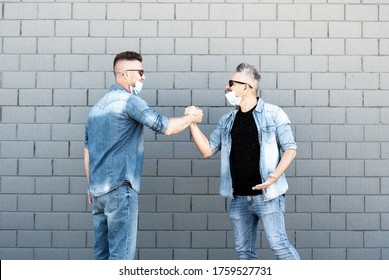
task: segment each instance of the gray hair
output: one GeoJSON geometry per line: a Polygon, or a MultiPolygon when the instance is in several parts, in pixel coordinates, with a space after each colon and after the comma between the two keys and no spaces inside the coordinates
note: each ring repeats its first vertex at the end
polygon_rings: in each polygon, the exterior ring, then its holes
{"type": "Polygon", "coordinates": [[[261,77],[258,70],[252,65],[247,63],[241,63],[236,67],[235,72],[239,72],[251,77],[255,82],[254,87],[258,92],[259,86],[259,84],[261,77]]]}

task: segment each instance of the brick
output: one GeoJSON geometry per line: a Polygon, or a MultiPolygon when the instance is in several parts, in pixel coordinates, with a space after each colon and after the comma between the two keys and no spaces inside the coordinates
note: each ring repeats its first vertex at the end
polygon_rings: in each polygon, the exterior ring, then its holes
{"type": "Polygon", "coordinates": [[[18,240],[17,242],[19,247],[51,247],[51,232],[45,231],[39,231],[33,230],[35,231],[20,231],[18,234],[18,240]]]}
{"type": "Polygon", "coordinates": [[[19,175],[52,175],[52,164],[50,159],[20,159],[19,162],[19,175]]]}
{"type": "Polygon", "coordinates": [[[345,194],[346,192],[346,182],[345,178],[339,177],[318,177],[312,179],[312,194],[317,195],[317,194],[321,195],[326,194],[330,195],[337,194],[345,194]]]}
{"type": "Polygon", "coordinates": [[[151,19],[154,20],[173,20],[175,16],[175,8],[173,4],[144,4],[142,5],[141,14],[141,18],[145,20],[151,19]]]}
{"type": "Polygon", "coordinates": [[[173,214],[167,213],[140,213],[139,216],[139,230],[171,230],[173,225],[173,214]]]}
{"type": "MultiPolygon", "coordinates": [[[[41,89],[20,89],[19,92],[19,105],[24,106],[43,106],[48,105],[49,107],[52,103],[52,91],[49,89],[45,90],[41,89]]],[[[42,107],[38,107],[36,111],[37,114],[37,110],[42,107]]]]}
{"type": "Polygon", "coordinates": [[[158,27],[158,36],[161,37],[190,37],[191,35],[192,30],[192,26],[190,21],[160,21],[158,27]]]}
{"type": "Polygon", "coordinates": [[[374,5],[347,5],[345,6],[346,10],[346,20],[355,21],[377,21],[378,19],[378,6],[374,5]]]}
{"type": "Polygon", "coordinates": [[[54,159],[53,164],[53,174],[56,175],[64,175],[72,176],[77,175],[81,176],[85,175],[84,173],[84,169],[83,160],[79,159],[54,159]]]}
{"type": "Polygon", "coordinates": [[[221,37],[225,37],[226,31],[226,23],[221,21],[194,21],[193,23],[192,21],[193,28],[192,26],[193,32],[193,37],[206,37],[210,38],[221,37]]]}
{"type": "Polygon", "coordinates": [[[260,33],[261,31],[261,37],[266,38],[278,38],[289,37],[293,37],[293,22],[291,21],[263,21],[261,24],[261,28],[260,33]]]}
{"type": "Polygon", "coordinates": [[[261,71],[269,72],[289,72],[293,71],[294,67],[294,58],[291,56],[282,56],[278,55],[276,56],[262,56],[261,59],[261,71]]]}
{"type": "Polygon", "coordinates": [[[98,19],[105,19],[106,15],[106,5],[102,3],[74,3],[72,7],[72,17],[75,19],[85,19],[89,20],[98,19]]]}
{"type": "Polygon", "coordinates": [[[312,230],[345,230],[346,228],[346,214],[326,213],[313,213],[312,216],[312,230]]]}
{"type": "MultiPolygon", "coordinates": [[[[147,20],[147,21],[138,20],[136,21],[125,21],[124,24],[124,36],[127,37],[143,37],[141,38],[150,37],[157,37],[158,29],[158,22],[156,21],[147,20]]],[[[126,16],[127,18],[127,11],[125,11],[126,16]]],[[[142,54],[144,53],[142,49],[142,54]]],[[[130,41],[134,41],[133,39],[130,41]]]]}
{"type": "Polygon", "coordinates": [[[379,78],[378,74],[374,73],[349,73],[351,74],[346,74],[346,88],[349,89],[378,89],[379,85],[379,78]]]}
{"type": "Polygon", "coordinates": [[[247,4],[243,6],[243,14],[244,20],[276,20],[277,14],[277,6],[274,4],[247,4]]]}
{"type": "Polygon", "coordinates": [[[8,231],[2,230],[0,233],[0,245],[2,248],[11,247],[16,247],[16,242],[17,236],[16,238],[17,232],[15,231],[8,231]]]}
{"type": "Polygon", "coordinates": [[[189,176],[191,173],[191,164],[189,160],[174,160],[162,159],[158,161],[158,175],[163,176],[189,176]]]}
{"type": "Polygon", "coordinates": [[[90,36],[93,37],[122,37],[124,28],[123,27],[123,23],[120,21],[98,20],[94,20],[90,22],[90,36]]]}
{"type": "Polygon", "coordinates": [[[296,126],[296,141],[328,141],[330,137],[330,130],[329,126],[323,125],[300,125],[296,126]]]}
{"type": "Polygon", "coordinates": [[[20,21],[16,20],[2,20],[0,23],[0,36],[9,36],[16,37],[20,36],[21,28],[20,21]]]}
{"type": "Polygon", "coordinates": [[[35,216],[35,228],[39,230],[67,230],[69,224],[68,219],[69,221],[68,214],[66,213],[36,213],[35,216]]]}
{"type": "Polygon", "coordinates": [[[210,4],[210,20],[242,20],[243,14],[243,10],[242,5],[236,4],[210,4]]]}
{"type": "MultiPolygon", "coordinates": [[[[0,89],[0,105],[2,106],[9,105],[14,106],[18,105],[18,93],[16,89],[9,90],[7,89],[0,89]]],[[[1,136],[0,139],[2,138],[1,136]]]]}
{"type": "Polygon", "coordinates": [[[103,38],[82,38],[76,37],[72,39],[72,53],[81,54],[104,54],[105,52],[105,39],[103,38]]]}
{"type": "Polygon", "coordinates": [[[385,171],[386,173],[389,167],[389,160],[367,160],[365,170],[366,168],[365,175],[368,176],[385,176],[385,171]]]}
{"type": "Polygon", "coordinates": [[[310,38],[323,38],[327,37],[328,30],[328,26],[327,22],[321,21],[310,21],[302,22],[299,21],[295,22],[295,37],[310,38]]]}
{"type": "Polygon", "coordinates": [[[17,136],[17,140],[49,140],[51,139],[50,134],[51,136],[51,129],[50,125],[44,124],[18,124],[17,136]]]}
{"type": "Polygon", "coordinates": [[[9,71],[15,71],[19,70],[19,56],[17,55],[6,55],[2,54],[1,56],[0,54],[0,70],[9,71]]]}
{"type": "Polygon", "coordinates": [[[38,53],[59,54],[67,54],[71,53],[71,40],[70,38],[50,37],[44,38],[46,37],[41,37],[43,38],[38,38],[38,53]]]}
{"type": "Polygon", "coordinates": [[[279,73],[278,76],[278,88],[281,89],[310,89],[311,87],[311,75],[307,73],[279,73]]]}
{"type": "Polygon", "coordinates": [[[70,213],[69,216],[69,229],[74,230],[92,230],[93,228],[92,215],[89,213],[70,213]]]}
{"type": "Polygon", "coordinates": [[[305,54],[309,55],[311,52],[311,43],[309,39],[300,38],[296,39],[282,39],[280,38],[278,42],[278,50],[279,54],[297,55],[301,55],[305,54]]]}
{"type": "Polygon", "coordinates": [[[173,72],[190,71],[191,69],[191,58],[190,56],[186,56],[180,55],[179,56],[175,55],[160,55],[157,60],[158,64],[158,71],[169,71],[173,72]]]}
{"type": "Polygon", "coordinates": [[[348,143],[347,146],[347,158],[350,159],[376,159],[380,158],[380,147],[378,143],[348,143]]]}
{"type": "Polygon", "coordinates": [[[362,39],[346,39],[346,55],[377,55],[379,47],[377,39],[368,39],[364,38],[362,39]]]}
{"type": "Polygon", "coordinates": [[[38,4],[34,3],[8,3],[4,5],[4,19],[36,19],[38,15],[38,4]]]}
{"type": "Polygon", "coordinates": [[[192,197],[192,212],[197,213],[210,213],[208,212],[217,213],[224,213],[226,209],[225,200],[225,198],[218,196],[220,195],[205,196],[201,195],[197,195],[192,197]]]}
{"type": "Polygon", "coordinates": [[[265,55],[276,54],[277,52],[277,41],[276,39],[266,38],[246,38],[248,39],[244,39],[244,54],[260,54],[265,55]]]}
{"type": "Polygon", "coordinates": [[[386,239],[387,241],[389,237],[389,232],[387,231],[366,231],[364,237],[364,243],[366,247],[375,247],[382,248],[386,246],[385,243],[386,239]]]}
{"type": "Polygon", "coordinates": [[[177,73],[175,76],[175,88],[178,89],[206,89],[208,85],[208,75],[205,73],[196,73],[190,72],[192,73],[177,73]]]}
{"type": "Polygon", "coordinates": [[[2,194],[0,198],[0,211],[3,212],[17,211],[17,196],[15,195],[6,195],[2,194]]]}
{"type": "Polygon", "coordinates": [[[296,232],[296,247],[299,248],[328,248],[329,246],[330,235],[328,231],[298,231],[300,232],[296,232]]]}
{"type": "Polygon", "coordinates": [[[40,141],[35,143],[35,157],[38,158],[67,158],[69,153],[68,142],[50,141],[40,141]]]}
{"type": "Polygon", "coordinates": [[[379,107],[384,106],[388,106],[389,102],[388,98],[389,96],[389,91],[385,91],[381,90],[379,91],[371,90],[365,90],[364,93],[364,105],[367,106],[377,106],[379,107]]]}
{"type": "Polygon", "coordinates": [[[344,13],[345,15],[344,9],[344,5],[339,5],[335,4],[333,5],[312,5],[312,20],[323,20],[327,21],[344,20],[344,13]]]}
{"type": "Polygon", "coordinates": [[[54,66],[53,65],[53,56],[51,55],[22,55],[20,61],[20,69],[24,71],[31,71],[29,70],[38,71],[48,71],[53,70],[54,66]]]}
{"type": "Polygon", "coordinates": [[[53,99],[53,104],[57,106],[81,106],[86,105],[87,101],[87,94],[86,90],[82,89],[56,89],[54,90],[53,99]]]}
{"type": "Polygon", "coordinates": [[[193,160],[193,176],[213,176],[220,173],[220,160],[216,159],[212,159],[204,160],[200,159],[202,160],[193,160]]]}
{"type": "Polygon", "coordinates": [[[296,105],[299,106],[328,106],[329,102],[328,97],[329,96],[328,91],[324,90],[300,90],[296,91],[296,105]]]}
{"type": "Polygon", "coordinates": [[[151,158],[149,159],[155,158],[159,158],[157,159],[164,158],[173,158],[173,143],[166,143],[150,142],[146,142],[145,145],[145,158],[151,158]]]}
{"type": "MultiPolygon", "coordinates": [[[[142,38],[141,40],[141,44],[142,54],[173,54],[174,52],[174,40],[171,38],[142,38]],[[155,46],[158,46],[158,49],[155,49],[155,46]]],[[[177,44],[178,42],[178,38],[177,40],[177,44]]],[[[176,51],[176,53],[180,53],[178,52],[176,51]]]]}
{"type": "Polygon", "coordinates": [[[59,193],[60,194],[69,193],[69,179],[65,177],[39,177],[34,181],[36,181],[35,186],[36,184],[36,193],[39,194],[39,193],[46,194],[55,194],[59,193]]]}
{"type": "Polygon", "coordinates": [[[190,246],[191,242],[191,233],[186,231],[172,232],[160,231],[162,232],[157,232],[157,248],[186,248],[190,246]]]}
{"type": "Polygon", "coordinates": [[[227,37],[236,37],[240,38],[242,37],[246,38],[251,37],[255,38],[259,37],[260,33],[260,25],[258,21],[227,21],[227,34],[226,32],[227,37]]]}
{"type": "Polygon", "coordinates": [[[179,20],[195,20],[193,21],[207,20],[209,19],[208,14],[209,16],[209,5],[205,4],[197,4],[199,3],[193,4],[188,4],[184,3],[186,4],[176,4],[176,19],[179,20]]]}
{"type": "Polygon", "coordinates": [[[344,53],[344,44],[345,44],[343,39],[337,39],[329,38],[327,39],[316,38],[312,39],[312,54],[317,55],[343,55],[344,53]]]}
{"type": "Polygon", "coordinates": [[[193,248],[224,248],[225,246],[226,241],[226,237],[225,233],[218,231],[196,231],[192,232],[192,244],[193,248]]]}
{"type": "Polygon", "coordinates": [[[386,65],[389,63],[389,57],[375,56],[370,56],[368,57],[364,57],[363,60],[363,68],[364,72],[383,72],[387,71],[386,65]]]}
{"type": "MultiPolygon", "coordinates": [[[[21,193],[30,194],[34,193],[35,190],[34,177],[10,176],[12,177],[2,176],[1,183],[2,188],[1,189],[1,193],[4,194],[17,194],[21,193]]],[[[8,162],[4,160],[7,164],[9,164],[13,162],[13,160],[8,162]]],[[[16,159],[15,161],[15,171],[16,169],[16,159]]],[[[3,165],[6,166],[8,165],[3,165]]]]}
{"type": "Polygon", "coordinates": [[[364,141],[364,131],[363,126],[359,125],[332,125],[330,129],[330,133],[331,141],[348,141],[346,142],[355,141],[360,141],[358,142],[364,141]]]}
{"type": "Polygon", "coordinates": [[[209,47],[210,49],[210,54],[227,54],[231,55],[236,54],[242,54],[243,47],[242,42],[242,40],[237,38],[211,38],[209,47]],[[227,44],[230,47],[226,48],[227,44]]]}
{"type": "Polygon", "coordinates": [[[346,157],[346,145],[343,143],[313,143],[313,158],[320,159],[345,159],[346,157]]]}
{"type": "Polygon", "coordinates": [[[364,174],[364,164],[362,160],[332,160],[331,163],[331,176],[360,176],[360,175],[364,174]]]}
{"type": "Polygon", "coordinates": [[[166,212],[171,212],[175,213],[180,212],[188,212],[190,211],[191,203],[190,204],[191,199],[189,195],[185,195],[165,196],[161,195],[157,197],[157,212],[161,213],[166,212]]]}
{"type": "Polygon", "coordinates": [[[176,213],[178,214],[174,214],[173,219],[174,229],[177,230],[206,230],[207,228],[207,215],[205,212],[204,214],[200,213],[176,213]]]}
{"type": "Polygon", "coordinates": [[[37,87],[40,88],[69,88],[70,86],[70,73],[66,72],[38,72],[37,77],[37,87]]]}
{"type": "Polygon", "coordinates": [[[31,158],[33,157],[34,149],[34,143],[30,141],[5,141],[7,142],[2,142],[0,149],[0,153],[2,158],[31,158]]]}
{"type": "Polygon", "coordinates": [[[1,123],[0,126],[0,140],[16,140],[16,124],[5,124],[1,123]]]}
{"type": "Polygon", "coordinates": [[[338,106],[342,107],[355,106],[362,106],[363,102],[363,96],[362,91],[358,90],[331,90],[330,93],[330,106],[333,107],[338,106]]]}
{"type": "Polygon", "coordinates": [[[0,251],[0,258],[3,260],[32,260],[34,255],[34,249],[32,248],[7,248],[3,249],[3,247],[0,251]]]}
{"type": "Polygon", "coordinates": [[[24,123],[33,123],[35,116],[34,118],[35,111],[33,107],[6,107],[2,108],[2,122],[5,123],[15,123],[19,124],[24,123]]]}
{"type": "Polygon", "coordinates": [[[86,243],[86,236],[85,232],[79,231],[55,231],[53,232],[52,233],[52,245],[53,247],[66,248],[73,248],[84,247],[86,243]]]}
{"type": "Polygon", "coordinates": [[[53,19],[57,20],[64,19],[71,19],[72,15],[72,4],[70,3],[42,3],[44,4],[39,4],[39,10],[38,17],[41,19],[53,19]]]}
{"type": "Polygon", "coordinates": [[[296,198],[296,212],[328,212],[330,207],[330,198],[328,195],[324,195],[308,196],[297,195],[296,198]]]}
{"type": "Polygon", "coordinates": [[[208,181],[206,177],[199,177],[181,178],[179,177],[174,179],[174,193],[177,194],[207,194],[208,192],[208,181]]]}
{"type": "Polygon", "coordinates": [[[341,247],[339,248],[345,247],[349,248],[358,247],[363,247],[363,233],[361,232],[344,231],[344,232],[335,231],[331,233],[330,240],[330,246],[333,247],[341,247]]]}
{"type": "Polygon", "coordinates": [[[63,37],[61,36],[67,37],[71,37],[88,36],[89,34],[89,25],[88,21],[84,20],[57,20],[56,23],[55,28],[55,32],[56,36],[63,37]]]}
{"type": "Polygon", "coordinates": [[[37,260],[65,260],[69,259],[68,252],[70,251],[67,249],[63,249],[45,248],[35,248],[34,251],[34,259],[37,260]]]}
{"type": "Polygon", "coordinates": [[[2,87],[5,88],[34,88],[36,83],[36,74],[32,72],[4,72],[2,75],[2,87]]]}
{"type": "Polygon", "coordinates": [[[380,228],[380,216],[377,212],[377,214],[373,213],[369,214],[367,213],[363,213],[365,214],[347,214],[347,230],[351,231],[366,230],[366,231],[371,230],[379,230],[380,228]]]}
{"type": "Polygon", "coordinates": [[[364,212],[364,197],[362,196],[351,196],[337,195],[333,195],[335,196],[331,196],[331,207],[330,211],[333,212],[337,212],[342,213],[344,212],[349,213],[364,212]]]}
{"type": "MultiPolygon", "coordinates": [[[[30,21],[22,21],[22,36],[54,36],[54,21],[42,20],[34,20],[30,21]]],[[[17,12],[20,13],[21,11],[17,12]]]]}
{"type": "Polygon", "coordinates": [[[330,22],[329,25],[329,37],[332,38],[361,38],[362,36],[362,24],[359,22],[330,22]]]}
{"type": "Polygon", "coordinates": [[[12,212],[1,212],[0,215],[0,226],[2,230],[13,229],[19,229],[17,230],[26,229],[33,229],[34,219],[34,213],[12,212]]]}
{"type": "Polygon", "coordinates": [[[347,111],[347,117],[348,123],[355,124],[379,124],[379,109],[367,108],[348,108],[347,111]],[[361,114],[364,114],[363,118],[362,119],[361,114]]]}
{"type": "Polygon", "coordinates": [[[71,87],[74,88],[82,88],[80,89],[89,88],[104,88],[105,84],[104,82],[105,74],[101,72],[75,72],[71,73],[71,87]]]}
{"type": "Polygon", "coordinates": [[[362,60],[360,57],[356,56],[348,56],[344,57],[332,56],[330,57],[329,58],[329,71],[332,72],[361,72],[362,68],[362,60]]]}
{"type": "Polygon", "coordinates": [[[116,20],[120,19],[127,20],[136,19],[140,19],[140,4],[132,3],[108,3],[107,6],[107,19],[110,20],[116,20]]]}
{"type": "Polygon", "coordinates": [[[381,258],[381,249],[352,249],[352,248],[347,250],[347,259],[352,260],[376,260],[381,258]]]}
{"type": "MultiPolygon", "coordinates": [[[[178,54],[208,54],[209,45],[208,44],[208,39],[204,38],[177,38],[175,41],[175,53],[178,54]]],[[[172,52],[170,49],[168,51],[172,52]]]]}
{"type": "Polygon", "coordinates": [[[389,38],[389,22],[365,22],[363,26],[363,37],[366,38],[389,38]]]}
{"type": "Polygon", "coordinates": [[[311,16],[311,6],[306,4],[285,4],[283,5],[279,5],[278,8],[278,20],[297,20],[295,21],[304,20],[309,20],[311,16]]]}

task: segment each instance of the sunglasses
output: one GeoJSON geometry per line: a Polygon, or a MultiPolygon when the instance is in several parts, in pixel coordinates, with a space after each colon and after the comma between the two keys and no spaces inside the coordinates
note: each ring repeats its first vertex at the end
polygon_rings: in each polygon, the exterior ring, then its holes
{"type": "Polygon", "coordinates": [[[246,84],[251,88],[253,88],[250,84],[243,82],[233,80],[229,80],[228,85],[229,83],[229,87],[231,87],[235,84],[233,83],[240,84],[246,85],[246,84]]]}
{"type": "Polygon", "coordinates": [[[125,70],[126,72],[129,71],[138,71],[139,75],[142,77],[144,74],[144,70],[142,69],[129,69],[125,70]]]}

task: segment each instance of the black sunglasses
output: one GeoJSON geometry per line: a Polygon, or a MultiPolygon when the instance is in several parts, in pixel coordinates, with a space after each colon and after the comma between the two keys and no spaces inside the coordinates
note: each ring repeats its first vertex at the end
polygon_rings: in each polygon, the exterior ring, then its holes
{"type": "Polygon", "coordinates": [[[243,82],[233,80],[229,80],[228,84],[229,82],[229,87],[232,87],[234,83],[246,85],[246,84],[251,88],[253,88],[250,84],[243,82]]]}
{"type": "Polygon", "coordinates": [[[129,71],[138,71],[139,75],[142,77],[144,74],[144,70],[142,69],[129,69],[125,70],[126,72],[129,71]]]}

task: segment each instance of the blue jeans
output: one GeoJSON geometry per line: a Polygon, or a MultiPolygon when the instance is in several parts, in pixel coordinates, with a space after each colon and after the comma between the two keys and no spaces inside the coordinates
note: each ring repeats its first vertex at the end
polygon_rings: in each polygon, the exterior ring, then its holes
{"type": "Polygon", "coordinates": [[[103,195],[93,198],[93,221],[95,238],[94,247],[94,258],[106,260],[109,259],[133,259],[135,254],[136,246],[137,225],[138,215],[138,196],[128,183],[126,183],[103,195]]]}
{"type": "Polygon", "coordinates": [[[236,196],[231,202],[229,209],[229,213],[233,229],[236,249],[239,259],[257,259],[256,250],[256,240],[259,220],[261,221],[266,237],[271,248],[277,257],[277,259],[287,260],[292,259],[299,259],[299,255],[289,241],[286,233],[284,217],[285,207],[285,197],[281,196],[266,202],[263,199],[263,195],[255,196],[236,196]]]}

